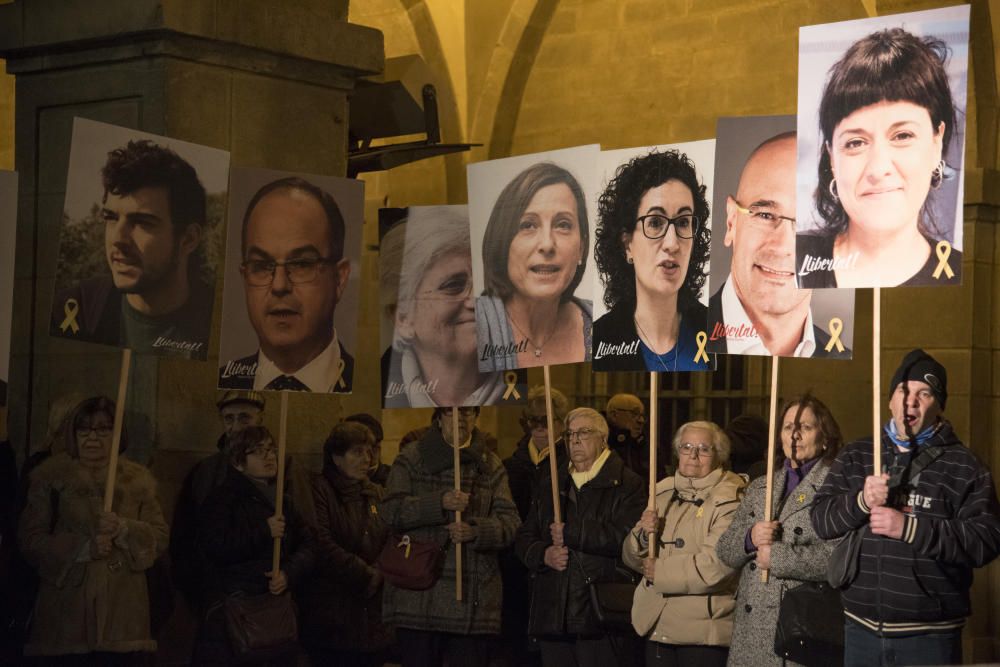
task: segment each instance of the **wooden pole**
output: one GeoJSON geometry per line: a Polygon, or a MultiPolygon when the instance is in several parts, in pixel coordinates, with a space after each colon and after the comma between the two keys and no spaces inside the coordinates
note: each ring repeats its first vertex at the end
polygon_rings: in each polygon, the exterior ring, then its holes
{"type": "MultiPolygon", "coordinates": [[[[647,509],[656,512],[656,505],[655,501],[657,480],[658,419],[658,374],[650,371],[650,426],[649,453],[648,496],[647,509]]],[[[654,533],[649,536],[649,542],[648,553],[651,558],[657,558],[658,536],[654,533]]]]}
{"type": "MultiPolygon", "coordinates": [[[[775,435],[776,431],[779,357],[772,356],[771,389],[770,400],[766,481],[765,496],[764,519],[767,523],[773,519],[773,481],[775,462],[775,435]]],[[[768,579],[768,570],[761,569],[761,580],[766,583],[768,579]]]]}
{"type": "MultiPolygon", "coordinates": [[[[460,407],[452,407],[453,456],[454,482],[454,488],[457,492],[461,490],[461,480],[459,440],[459,413],[460,407]]],[[[455,596],[457,601],[462,601],[462,552],[461,543],[455,542],[456,569],[455,596]]],[[[455,511],[455,523],[461,522],[461,511],[455,511]]]]}
{"type": "MultiPolygon", "coordinates": [[[[283,501],[285,480],[286,434],[288,403],[288,390],[280,391],[281,396],[278,440],[275,515],[279,517],[283,516],[283,501]]],[[[281,538],[274,538],[272,557],[272,571],[276,573],[280,570],[281,548],[281,538]]]]}
{"type": "Polygon", "coordinates": [[[121,434],[123,428],[124,410],[127,394],[127,390],[132,352],[131,348],[122,348],[120,376],[116,403],[111,443],[103,504],[103,512],[111,512],[113,507],[114,491],[120,447],[121,434]]]}
{"type": "Polygon", "coordinates": [[[879,476],[882,472],[881,457],[881,434],[880,411],[881,398],[880,375],[880,341],[881,333],[880,300],[880,288],[876,287],[873,291],[873,364],[872,374],[873,424],[873,475],[879,476]]]}
{"type": "Polygon", "coordinates": [[[546,406],[547,428],[549,451],[549,458],[551,489],[553,508],[553,519],[555,523],[561,523],[561,511],[558,487],[557,453],[555,449],[554,426],[551,391],[550,367],[546,364],[543,368],[546,406]]]}

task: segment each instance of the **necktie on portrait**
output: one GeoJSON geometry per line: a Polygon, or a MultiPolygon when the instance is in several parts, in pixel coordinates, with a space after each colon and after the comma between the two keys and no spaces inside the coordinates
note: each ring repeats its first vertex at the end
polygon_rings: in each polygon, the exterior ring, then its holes
{"type": "Polygon", "coordinates": [[[288,390],[297,391],[308,391],[308,387],[294,376],[284,375],[280,375],[267,384],[264,389],[274,391],[288,390]]]}

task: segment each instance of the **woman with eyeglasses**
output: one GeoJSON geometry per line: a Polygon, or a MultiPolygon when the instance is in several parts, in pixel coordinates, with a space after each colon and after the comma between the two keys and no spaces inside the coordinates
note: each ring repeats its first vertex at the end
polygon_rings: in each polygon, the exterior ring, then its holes
{"type": "MultiPolygon", "coordinates": [[[[204,592],[208,605],[198,634],[193,662],[197,664],[232,664],[234,659],[228,640],[224,604],[226,596],[280,595],[298,588],[312,571],[316,559],[314,538],[292,501],[290,492],[284,495],[282,514],[276,515],[277,446],[267,427],[251,426],[232,435],[228,451],[232,469],[223,484],[215,488],[202,506],[198,529],[199,545],[206,558],[208,590],[204,592]],[[282,538],[280,570],[272,571],[274,538],[282,538]]],[[[284,654],[269,659],[295,665],[296,648],[292,645],[284,654]]]]}
{"type": "Polygon", "coordinates": [[[801,288],[866,287],[960,283],[961,251],[952,248],[947,255],[939,242],[953,240],[955,203],[954,185],[935,207],[937,192],[948,181],[958,183],[958,172],[946,162],[958,119],[945,65],[950,50],[943,41],[932,36],[919,37],[899,27],[870,34],[854,43],[830,70],[818,109],[822,143],[818,164],[818,181],[814,197],[819,230],[798,235],[796,252],[801,288]],[[950,274],[938,269],[942,256],[946,256],[950,274]],[[942,219],[933,219],[936,207],[942,219]]]}
{"type": "Polygon", "coordinates": [[[621,553],[627,565],[643,576],[643,583],[637,587],[632,606],[632,623],[636,632],[646,639],[646,666],[696,665],[710,667],[725,665],[730,642],[737,575],[716,553],[716,543],[728,528],[739,506],[745,484],[744,478],[727,470],[731,442],[719,426],[709,421],[694,421],[681,425],[672,442],[678,465],[675,474],[657,483],[655,510],[647,509],[624,540],[621,553]],[[650,539],[658,540],[655,558],[650,553],[650,539]]]}
{"type": "Polygon", "coordinates": [[[694,163],[684,154],[674,150],[660,152],[654,151],[620,166],[598,201],[599,222],[596,234],[595,257],[604,290],[604,302],[609,311],[594,323],[595,364],[602,370],[648,370],[652,371],[707,370],[710,364],[698,355],[697,333],[706,328],[707,309],[699,300],[706,279],[705,266],[708,260],[711,231],[708,224],[709,210],[705,186],[699,182],[694,163]]]}
{"type": "Polygon", "coordinates": [[[477,335],[480,349],[479,366],[481,370],[499,370],[589,361],[591,351],[592,301],[575,296],[586,270],[590,232],[585,195],[576,177],[568,170],[553,163],[543,162],[528,167],[507,184],[492,208],[482,244],[485,281],[484,293],[476,300],[477,335]]]}
{"type": "MultiPolygon", "coordinates": [[[[89,664],[145,664],[158,645],[151,635],[146,572],[167,547],[168,531],[157,497],[155,480],[146,468],[123,457],[118,459],[112,511],[101,511],[112,443],[115,403],[103,396],[82,401],[66,420],[65,451],[55,453],[32,471],[26,505],[20,517],[19,544],[25,559],[37,570],[40,582],[25,655],[53,661],[56,656],[89,664]]],[[[127,439],[123,428],[119,449],[126,450],[127,439]]]]}
{"type": "Polygon", "coordinates": [[[843,443],[839,426],[828,408],[814,396],[807,394],[786,402],[778,414],[782,415],[776,436],[781,440],[783,462],[775,469],[772,486],[774,490],[774,520],[764,521],[766,478],[760,477],[751,482],[744,499],[728,529],[719,540],[716,549],[721,561],[741,572],[738,596],[740,603],[735,613],[729,665],[795,665],[774,653],[774,639],[781,600],[785,592],[807,581],[825,581],[828,561],[837,542],[818,539],[810,520],[810,510],[815,493],[821,486],[843,443]],[[770,575],[765,583],[761,577],[761,569],[767,569],[770,575]]]}
{"type": "Polygon", "coordinates": [[[501,401],[506,388],[502,372],[479,372],[476,350],[476,325],[472,284],[472,264],[467,206],[409,207],[406,220],[389,230],[382,239],[380,251],[380,294],[384,331],[392,331],[392,343],[382,356],[383,405],[387,408],[465,405],[490,405],[501,401]]]}
{"type": "Polygon", "coordinates": [[[633,665],[634,635],[627,627],[617,628],[601,622],[594,606],[591,589],[592,584],[630,581],[630,574],[620,561],[620,546],[630,527],[640,515],[646,503],[646,488],[643,480],[625,466],[621,458],[607,446],[608,426],[601,414],[590,408],[577,408],[567,413],[565,439],[570,464],[557,471],[562,520],[555,523],[549,476],[544,474],[538,486],[527,516],[515,539],[515,552],[534,577],[527,631],[540,641],[542,662],[546,666],[633,665]]]}

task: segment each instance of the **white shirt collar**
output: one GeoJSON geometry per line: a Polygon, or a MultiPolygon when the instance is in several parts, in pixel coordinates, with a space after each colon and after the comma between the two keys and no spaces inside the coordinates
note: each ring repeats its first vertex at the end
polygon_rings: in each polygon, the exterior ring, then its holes
{"type": "MultiPolygon", "coordinates": [[[[733,281],[729,279],[724,285],[722,295],[723,318],[727,333],[738,334],[726,336],[727,354],[752,355],[771,355],[762,342],[736,293],[733,281]]],[[[799,342],[792,356],[797,357],[811,357],[816,349],[816,344],[811,307],[807,312],[807,316],[799,342]]]]}
{"type": "MultiPolygon", "coordinates": [[[[323,351],[303,367],[293,373],[289,374],[307,386],[308,390],[315,393],[329,393],[334,392],[342,371],[341,366],[342,362],[338,337],[335,328],[331,340],[323,351]]],[[[271,381],[285,373],[278,368],[273,361],[268,358],[263,351],[259,349],[257,370],[253,388],[258,391],[264,390],[271,381]]]]}

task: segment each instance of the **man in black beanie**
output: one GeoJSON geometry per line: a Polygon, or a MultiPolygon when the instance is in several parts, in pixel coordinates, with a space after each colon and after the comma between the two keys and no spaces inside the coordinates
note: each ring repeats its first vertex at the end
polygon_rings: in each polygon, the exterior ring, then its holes
{"type": "Polygon", "coordinates": [[[969,593],[975,568],[986,566],[1000,553],[1000,510],[991,473],[962,443],[942,414],[947,400],[947,374],[944,366],[920,348],[907,353],[893,377],[888,401],[892,417],[881,430],[882,470],[873,475],[873,447],[870,438],[849,443],[839,454],[813,504],[811,519],[819,537],[833,539],[856,532],[861,536],[857,571],[853,579],[842,584],[842,598],[845,614],[845,665],[933,665],[961,663],[961,630],[971,611],[969,593]]]}

